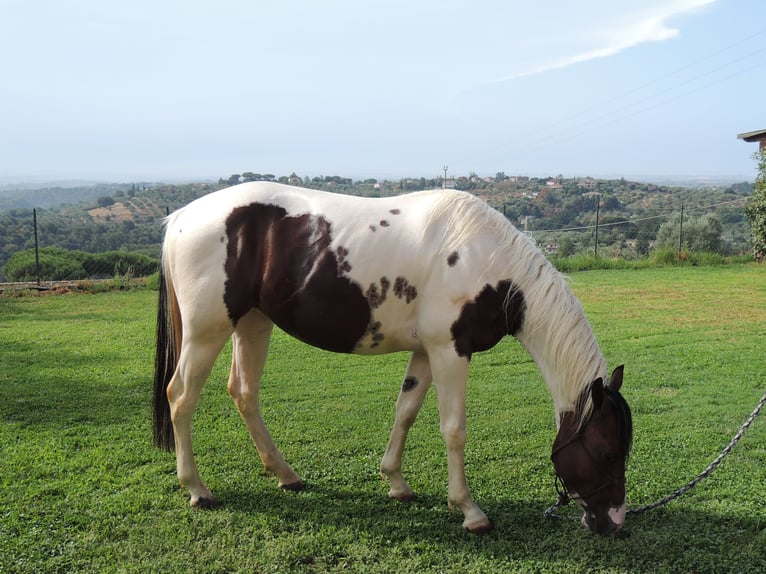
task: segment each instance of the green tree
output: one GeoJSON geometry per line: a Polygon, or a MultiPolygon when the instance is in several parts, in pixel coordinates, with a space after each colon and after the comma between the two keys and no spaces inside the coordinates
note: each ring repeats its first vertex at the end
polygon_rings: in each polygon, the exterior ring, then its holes
{"type": "Polygon", "coordinates": [[[693,252],[724,253],[725,245],[722,239],[723,227],[720,219],[714,214],[707,214],[697,218],[685,217],[681,226],[681,214],[677,214],[661,226],[657,235],[656,248],[667,247],[678,248],[680,243],[681,247],[693,252]]]}
{"type": "Polygon", "coordinates": [[[753,255],[757,260],[762,261],[766,256],[766,152],[761,151],[754,154],[754,158],[758,163],[758,174],[756,177],[754,193],[751,196],[745,208],[745,213],[750,223],[751,229],[753,255]]]}

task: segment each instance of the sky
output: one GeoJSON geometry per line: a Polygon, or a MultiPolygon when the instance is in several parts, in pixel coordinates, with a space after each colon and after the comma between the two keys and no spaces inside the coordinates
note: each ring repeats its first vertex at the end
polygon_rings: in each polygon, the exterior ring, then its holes
{"type": "Polygon", "coordinates": [[[0,181],[90,179],[124,182],[214,179],[244,172],[363,178],[435,177],[447,174],[622,177],[725,177],[754,180],[756,145],[736,139],[739,133],[766,128],[766,2],[759,0],[411,0],[0,0],[0,181]]]}

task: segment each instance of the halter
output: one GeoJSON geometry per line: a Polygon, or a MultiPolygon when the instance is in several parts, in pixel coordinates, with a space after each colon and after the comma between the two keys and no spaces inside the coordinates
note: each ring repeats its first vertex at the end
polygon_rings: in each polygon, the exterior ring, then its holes
{"type": "MultiPolygon", "coordinates": [[[[625,485],[625,478],[619,479],[613,478],[596,487],[585,495],[576,494],[572,495],[564,480],[556,470],[554,482],[554,485],[558,495],[558,503],[562,506],[568,504],[569,500],[581,500],[585,502],[587,498],[600,491],[609,487],[619,485],[625,485]]],[[[574,436],[565,443],[554,450],[551,455],[551,461],[554,462],[554,470],[556,467],[554,457],[566,448],[578,442],[590,459],[595,462],[596,458],[582,441],[581,431],[578,431],[574,436]]]]}

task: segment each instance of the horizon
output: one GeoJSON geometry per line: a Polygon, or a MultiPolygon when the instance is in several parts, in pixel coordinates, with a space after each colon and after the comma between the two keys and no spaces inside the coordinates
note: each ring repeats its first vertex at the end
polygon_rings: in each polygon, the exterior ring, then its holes
{"type": "MultiPolygon", "coordinates": [[[[241,175],[250,170],[246,170],[216,177],[144,179],[120,180],[76,178],[66,179],[0,178],[0,193],[23,190],[62,189],[83,187],[141,185],[189,185],[197,183],[204,184],[216,183],[234,175],[241,175]]],[[[752,176],[740,175],[718,175],[706,176],[687,174],[642,175],[638,174],[605,174],[589,175],[505,173],[507,177],[527,177],[540,180],[561,178],[565,179],[579,179],[590,178],[603,181],[625,180],[631,182],[678,187],[711,186],[716,187],[744,183],[754,184],[755,171],[752,176]]],[[[379,182],[393,182],[410,179],[442,180],[443,174],[430,177],[419,175],[405,175],[393,177],[377,177],[373,175],[363,175],[356,177],[333,173],[297,175],[303,179],[315,177],[348,177],[356,184],[368,179],[374,179],[379,182]]],[[[448,174],[447,180],[470,176],[470,174],[448,174]]],[[[496,174],[475,174],[479,178],[495,177],[496,174]]],[[[272,174],[277,178],[291,174],[272,174]]]]}

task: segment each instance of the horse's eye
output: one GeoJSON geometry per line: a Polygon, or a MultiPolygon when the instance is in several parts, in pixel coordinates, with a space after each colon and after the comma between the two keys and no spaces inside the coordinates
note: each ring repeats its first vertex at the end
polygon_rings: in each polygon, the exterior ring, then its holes
{"type": "Polygon", "coordinates": [[[606,460],[610,463],[615,463],[619,461],[619,455],[613,453],[609,453],[605,455],[606,460]]]}

